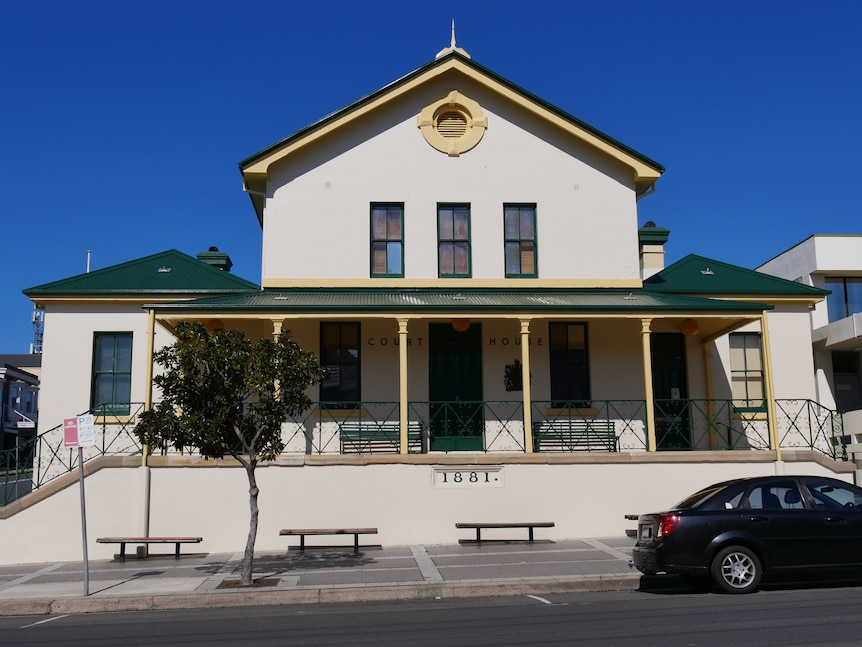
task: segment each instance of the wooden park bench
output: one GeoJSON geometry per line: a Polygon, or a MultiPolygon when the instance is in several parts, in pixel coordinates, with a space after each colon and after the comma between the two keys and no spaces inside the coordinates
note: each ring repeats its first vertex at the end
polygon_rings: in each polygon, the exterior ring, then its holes
{"type": "Polygon", "coordinates": [[[292,529],[282,529],[279,534],[283,536],[300,536],[300,553],[304,553],[305,549],[305,537],[309,535],[354,535],[354,553],[359,553],[359,535],[377,534],[377,528],[343,528],[321,529],[292,529]]]}
{"type": "MultiPolygon", "coordinates": [[[[534,528],[541,527],[554,527],[554,522],[543,521],[545,522],[513,522],[509,523],[489,522],[480,523],[468,522],[459,522],[455,524],[456,528],[462,529],[464,528],[475,529],[476,533],[476,540],[459,540],[461,544],[471,543],[482,544],[481,529],[523,528],[528,528],[528,543],[534,543],[534,528]]],[[[491,540],[494,541],[505,541],[503,540],[491,540]]]]}
{"type": "MultiPolygon", "coordinates": [[[[398,453],[401,439],[400,432],[400,421],[382,421],[368,420],[366,421],[346,421],[340,423],[340,433],[341,453],[398,453]]],[[[417,421],[409,421],[408,426],[408,453],[425,453],[422,425],[417,421]]]]}
{"type": "Polygon", "coordinates": [[[533,424],[533,443],[535,452],[567,452],[586,451],[617,452],[619,446],[616,434],[614,421],[577,418],[550,418],[533,424]]]}
{"type": "Polygon", "coordinates": [[[97,543],[106,544],[120,544],[120,551],[119,558],[121,562],[125,562],[125,548],[127,543],[136,544],[175,544],[175,560],[180,558],[180,544],[200,543],[203,537],[104,537],[96,539],[97,543]]]}

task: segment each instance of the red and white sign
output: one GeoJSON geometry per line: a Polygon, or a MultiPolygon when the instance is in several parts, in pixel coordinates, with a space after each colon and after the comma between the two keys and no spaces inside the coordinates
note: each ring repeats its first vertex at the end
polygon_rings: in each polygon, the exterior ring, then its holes
{"type": "Polygon", "coordinates": [[[95,444],[95,432],[94,417],[91,415],[84,415],[71,418],[64,419],[64,447],[68,448],[94,446],[95,444]]]}

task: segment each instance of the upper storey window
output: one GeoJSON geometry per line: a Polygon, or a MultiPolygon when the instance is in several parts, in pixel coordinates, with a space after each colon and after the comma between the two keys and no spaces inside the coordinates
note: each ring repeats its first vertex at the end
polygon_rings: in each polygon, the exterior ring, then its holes
{"type": "Polygon", "coordinates": [[[536,204],[523,205],[512,204],[504,206],[505,265],[506,278],[537,278],[536,221],[536,204]]]}
{"type": "Polygon", "coordinates": [[[438,204],[438,276],[442,278],[461,277],[471,277],[470,220],[470,204],[438,204]]]}
{"type": "Polygon", "coordinates": [[[371,277],[404,277],[404,262],[403,247],[404,243],[403,228],[404,205],[399,203],[376,203],[371,205],[371,277]]]}
{"type": "Polygon", "coordinates": [[[830,323],[845,318],[854,314],[862,312],[862,277],[827,277],[825,287],[833,292],[827,296],[828,319],[830,323]]]}

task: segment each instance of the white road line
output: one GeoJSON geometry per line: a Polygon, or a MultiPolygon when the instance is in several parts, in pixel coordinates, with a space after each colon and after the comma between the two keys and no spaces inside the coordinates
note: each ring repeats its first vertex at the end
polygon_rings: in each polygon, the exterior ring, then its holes
{"type": "Polygon", "coordinates": [[[544,598],[534,595],[527,595],[526,597],[533,599],[548,605],[552,605],[554,604],[550,601],[544,598]]]}
{"type": "Polygon", "coordinates": [[[61,615],[52,617],[30,624],[20,627],[21,629],[34,627],[43,624],[56,620],[63,619],[61,618],[69,617],[70,614],[61,615]]]}

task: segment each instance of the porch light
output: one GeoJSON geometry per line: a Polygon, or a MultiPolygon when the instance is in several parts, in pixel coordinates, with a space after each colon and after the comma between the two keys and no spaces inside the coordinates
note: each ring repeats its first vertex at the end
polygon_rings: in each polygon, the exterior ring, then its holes
{"type": "Polygon", "coordinates": [[[680,329],[683,334],[687,336],[692,336],[696,335],[699,331],[699,327],[697,322],[693,319],[688,318],[688,319],[683,320],[680,326],[680,329]]]}
{"type": "Polygon", "coordinates": [[[457,318],[452,320],[452,326],[455,331],[460,332],[464,332],[470,328],[471,324],[471,320],[468,318],[457,318]]]}
{"type": "Polygon", "coordinates": [[[207,331],[210,335],[214,334],[216,329],[220,329],[224,330],[224,325],[222,321],[218,319],[212,319],[207,322],[205,326],[207,331]]]}

